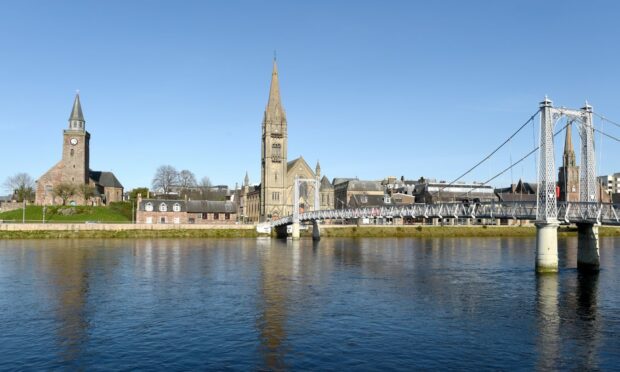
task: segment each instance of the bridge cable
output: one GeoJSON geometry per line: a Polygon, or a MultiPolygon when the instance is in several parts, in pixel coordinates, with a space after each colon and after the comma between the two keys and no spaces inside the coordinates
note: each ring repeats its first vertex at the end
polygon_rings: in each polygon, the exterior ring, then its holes
{"type": "Polygon", "coordinates": [[[488,155],[477,163],[472,167],[458,177],[451,181],[450,183],[436,191],[435,194],[436,195],[445,189],[451,186],[468,174],[490,158],[496,153],[504,146],[513,138],[525,127],[531,122],[532,122],[536,116],[540,111],[539,108],[533,115],[511,135],[501,144],[488,155]]]}
{"type": "Polygon", "coordinates": [[[618,123],[607,118],[606,117],[595,112],[593,112],[594,115],[598,117],[602,120],[606,121],[618,127],[620,127],[620,123],[618,123]]]}
{"type": "MultiPolygon", "coordinates": [[[[511,165],[495,175],[487,180],[479,184],[479,186],[474,188],[470,190],[466,193],[456,196],[458,198],[465,196],[472,191],[478,189],[483,186],[494,180],[505,173],[513,167],[517,165],[526,159],[533,154],[538,150],[540,146],[536,146],[535,148],[511,165]]],[[[567,123],[566,125],[557,131],[553,134],[553,138],[560,134],[561,132],[565,130],[568,125],[567,123]]],[[[620,139],[617,140],[620,141],[620,139]]]]}

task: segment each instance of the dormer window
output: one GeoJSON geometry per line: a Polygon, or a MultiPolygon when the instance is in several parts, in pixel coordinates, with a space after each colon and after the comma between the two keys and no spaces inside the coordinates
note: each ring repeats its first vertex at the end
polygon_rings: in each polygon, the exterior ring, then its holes
{"type": "Polygon", "coordinates": [[[173,211],[175,212],[179,212],[181,211],[181,207],[179,203],[175,203],[173,206],[173,211]]]}
{"type": "Polygon", "coordinates": [[[153,211],[153,204],[150,202],[149,202],[145,204],[145,211],[149,212],[153,211]]]}
{"type": "Polygon", "coordinates": [[[159,211],[162,212],[167,212],[167,205],[165,203],[161,203],[159,207],[159,211]]]}

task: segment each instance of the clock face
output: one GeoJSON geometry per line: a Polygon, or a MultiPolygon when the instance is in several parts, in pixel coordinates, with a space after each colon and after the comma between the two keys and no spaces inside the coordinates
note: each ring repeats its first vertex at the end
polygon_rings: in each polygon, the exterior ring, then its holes
{"type": "Polygon", "coordinates": [[[78,143],[78,139],[76,138],[71,138],[70,141],[71,145],[76,145],[78,143]]]}

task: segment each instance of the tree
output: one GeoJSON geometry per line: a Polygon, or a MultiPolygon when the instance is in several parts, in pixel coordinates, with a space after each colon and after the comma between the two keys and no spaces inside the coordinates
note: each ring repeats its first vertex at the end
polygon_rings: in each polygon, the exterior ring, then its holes
{"type": "Polygon", "coordinates": [[[159,189],[163,190],[164,194],[168,194],[173,186],[177,185],[178,181],[178,177],[179,173],[175,168],[169,165],[162,165],[157,169],[154,177],[152,183],[152,185],[155,190],[159,189]]]}
{"type": "Polygon", "coordinates": [[[143,198],[146,198],[149,193],[149,191],[148,187],[138,187],[140,188],[135,188],[129,192],[129,196],[130,200],[137,200],[137,197],[139,193],[143,198]]]}
{"type": "Polygon", "coordinates": [[[79,194],[83,197],[84,201],[84,204],[87,205],[89,200],[95,196],[95,187],[88,184],[83,184],[78,186],[78,190],[79,194]]]}
{"type": "Polygon", "coordinates": [[[202,199],[207,200],[208,200],[211,193],[212,184],[209,177],[208,176],[204,176],[201,180],[199,186],[201,190],[202,198],[202,199]]]}
{"type": "Polygon", "coordinates": [[[5,189],[13,193],[13,194],[17,199],[17,201],[32,200],[34,197],[34,182],[32,178],[26,173],[17,173],[16,175],[7,178],[4,184],[5,189]]]}
{"type": "Polygon", "coordinates": [[[190,171],[188,170],[183,170],[179,172],[178,179],[178,185],[182,190],[186,190],[190,188],[195,187],[197,184],[195,175],[190,171]]]}
{"type": "Polygon", "coordinates": [[[53,195],[62,199],[62,206],[66,205],[66,201],[70,198],[76,194],[76,188],[74,184],[66,183],[61,183],[55,186],[53,190],[53,195]]]}

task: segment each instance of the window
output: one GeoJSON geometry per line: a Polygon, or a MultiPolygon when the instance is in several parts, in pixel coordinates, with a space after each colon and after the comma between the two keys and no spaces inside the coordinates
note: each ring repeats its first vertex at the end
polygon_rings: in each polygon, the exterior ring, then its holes
{"type": "Polygon", "coordinates": [[[160,217],[160,224],[165,224],[166,222],[166,218],[164,217],[160,217]]]}
{"type": "Polygon", "coordinates": [[[202,213],[201,217],[202,217],[203,220],[208,220],[208,213],[202,213]]]}
{"type": "Polygon", "coordinates": [[[230,213],[225,213],[225,220],[230,220],[230,213]]]}
{"type": "Polygon", "coordinates": [[[167,212],[167,205],[165,203],[161,203],[159,207],[159,211],[162,212],[167,212]]]}
{"type": "Polygon", "coordinates": [[[148,224],[152,224],[152,217],[146,217],[146,223],[148,224]]]}
{"type": "Polygon", "coordinates": [[[181,211],[181,207],[179,203],[175,203],[173,206],[173,211],[175,212],[179,212],[181,211]]]}
{"type": "Polygon", "coordinates": [[[272,146],[272,161],[276,162],[280,162],[281,160],[282,153],[281,148],[281,144],[277,143],[274,143],[272,146]]]}
{"type": "Polygon", "coordinates": [[[70,152],[70,156],[73,156],[74,154],[74,149],[71,149],[70,152]]]}
{"type": "Polygon", "coordinates": [[[151,202],[147,202],[145,205],[145,211],[149,212],[153,211],[153,204],[151,202]]]}
{"type": "Polygon", "coordinates": [[[180,219],[179,217],[175,217],[173,221],[174,221],[174,224],[178,224],[180,223],[180,219]]]}
{"type": "Polygon", "coordinates": [[[278,192],[272,192],[272,200],[275,201],[279,201],[280,197],[280,193],[278,192]]]}
{"type": "Polygon", "coordinates": [[[213,215],[213,219],[215,220],[219,220],[219,213],[214,213],[213,215]]]}
{"type": "Polygon", "coordinates": [[[195,218],[189,218],[188,222],[190,223],[188,224],[195,224],[195,218]]]}

